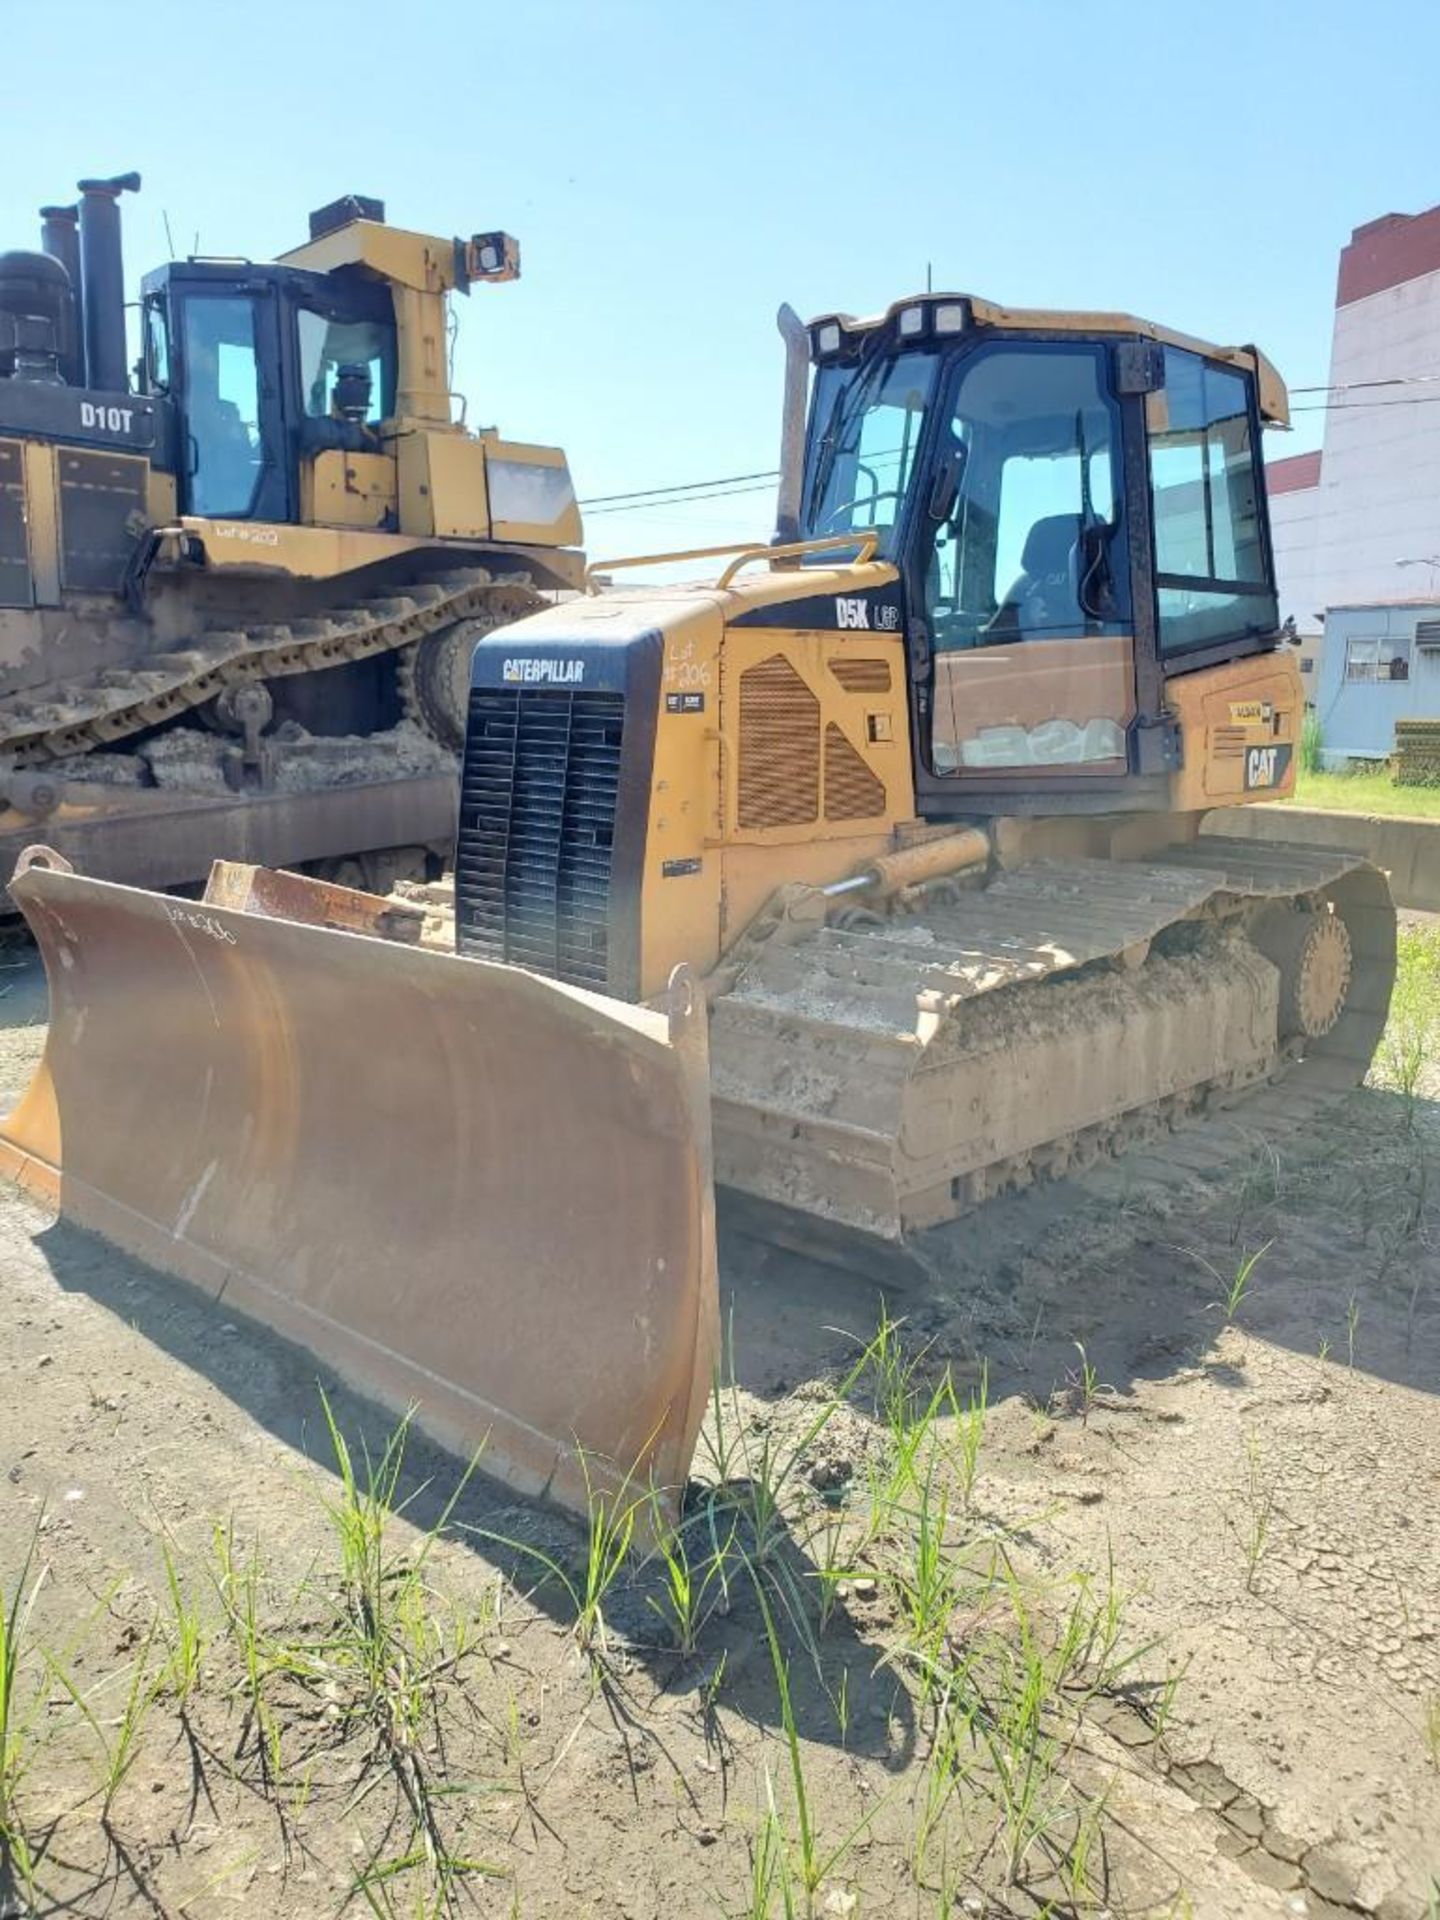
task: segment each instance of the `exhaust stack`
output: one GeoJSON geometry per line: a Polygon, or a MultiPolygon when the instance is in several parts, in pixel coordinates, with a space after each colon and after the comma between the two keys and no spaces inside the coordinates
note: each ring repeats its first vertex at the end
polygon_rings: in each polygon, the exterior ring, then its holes
{"type": "Polygon", "coordinates": [[[785,345],[785,375],[779,481],[775,538],[778,545],[794,541],[799,537],[809,365],[809,333],[796,312],[787,302],[777,312],[777,325],[785,345]]]}
{"type": "Polygon", "coordinates": [[[139,173],[133,172],[108,179],[80,180],[79,239],[83,286],[86,386],[104,391],[122,393],[128,389],[124,288],[119,197],[122,191],[138,191],[142,182],[139,173]]]}
{"type": "Polygon", "coordinates": [[[84,385],[84,330],[78,221],[79,205],[47,205],[40,210],[42,225],[41,249],[63,266],[69,278],[72,295],[71,315],[68,333],[60,348],[60,371],[66,385],[79,386],[84,385]]]}

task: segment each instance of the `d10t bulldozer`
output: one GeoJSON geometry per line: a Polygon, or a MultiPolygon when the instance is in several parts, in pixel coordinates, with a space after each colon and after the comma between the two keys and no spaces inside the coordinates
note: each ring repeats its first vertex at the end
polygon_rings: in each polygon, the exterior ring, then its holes
{"type": "Polygon", "coordinates": [[[517,244],[502,232],[449,240],[387,226],[381,202],[350,195],[312,214],[309,240],[271,264],[191,257],[146,274],[139,295],[141,358],[128,369],[119,197],[141,185],[134,174],[81,182],[79,204],[43,209],[43,251],[0,254],[0,877],[39,829],[89,872],[160,886],[203,880],[212,857],[229,853],[290,864],[364,857],[347,871],[373,884],[447,853],[454,834],[454,763],[463,737],[469,652],[479,634],[580,583],[579,520],[563,454],[467,430],[451,418],[447,298],[517,274],[517,244]]]}
{"type": "Polygon", "coordinates": [[[154,897],[33,864],[13,888],[45,950],[55,999],[48,1066],[10,1130],[12,1164],[58,1185],[65,1209],[179,1272],[198,1260],[255,1276],[245,1297],[408,1349],[482,1313],[493,1352],[518,1357],[508,1404],[562,1461],[591,1448],[628,1468],[637,1433],[665,1435],[671,1469],[693,1441],[717,1326],[706,1216],[712,1145],[706,1122],[669,1099],[675,1051],[634,1049],[635,1009],[662,1003],[674,970],[701,976],[707,998],[714,1176],[751,1226],[885,1275],[916,1236],[1004,1190],[1066,1172],[1289,1071],[1325,1095],[1361,1080],[1386,1017],[1396,947],[1385,876],[1348,855],[1206,836],[1205,813],[1291,791],[1303,698],[1278,619],[1260,432],[1288,415],[1283,383],[1254,347],[1220,348],[1121,314],[1018,311],[948,293],[902,300],[876,319],[782,317],[788,363],[778,541],[709,554],[725,564],[705,583],[587,594],[484,638],[473,652],[452,895],[374,900],[251,869],[219,872],[198,921],[154,897]],[[425,1168],[423,1218],[396,1196],[425,1168]],[[662,1229],[655,1211],[680,1195],[684,1230],[662,1229]],[[448,914],[456,953],[424,950],[448,914]],[[538,1354],[553,1360],[545,1396],[529,1371],[538,1354]],[[544,993],[544,1031],[519,1012],[544,993]]]}

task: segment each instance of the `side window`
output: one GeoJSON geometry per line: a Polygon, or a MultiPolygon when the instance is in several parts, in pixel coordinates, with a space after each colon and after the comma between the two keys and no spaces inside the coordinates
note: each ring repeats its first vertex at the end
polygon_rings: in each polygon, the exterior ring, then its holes
{"type": "Polygon", "coordinates": [[[244,517],[250,512],[264,468],[260,423],[260,386],[253,301],[240,296],[191,296],[184,303],[185,430],[188,435],[189,508],[196,514],[244,517]]]}
{"type": "Polygon", "coordinates": [[[1168,653],[1276,629],[1279,609],[1268,571],[1260,508],[1259,452],[1252,424],[1246,377],[1181,349],[1165,348],[1165,386],[1147,398],[1160,647],[1168,653]]]}
{"type": "Polygon", "coordinates": [[[1347,682],[1371,682],[1405,680],[1409,678],[1409,646],[1404,639],[1396,640],[1385,637],[1351,636],[1346,641],[1344,677],[1347,682]]]}
{"type": "Polygon", "coordinates": [[[168,394],[170,390],[169,341],[168,317],[162,300],[152,298],[146,301],[144,308],[144,361],[147,392],[154,394],[168,394]]]}
{"type": "Polygon", "coordinates": [[[365,408],[363,420],[375,425],[394,411],[394,329],[374,320],[343,320],[303,307],[297,313],[301,398],[307,416],[314,418],[356,418],[361,404],[365,408]],[[343,370],[344,382],[337,396],[337,383],[343,370]]]}
{"type": "Polygon", "coordinates": [[[1128,574],[1118,533],[1118,417],[1105,387],[1103,355],[1094,348],[1015,347],[980,353],[965,367],[948,434],[958,482],[953,510],[936,533],[927,574],[927,616],[934,644],[939,651],[1036,639],[1063,639],[1118,631],[1127,624],[1128,574]]]}

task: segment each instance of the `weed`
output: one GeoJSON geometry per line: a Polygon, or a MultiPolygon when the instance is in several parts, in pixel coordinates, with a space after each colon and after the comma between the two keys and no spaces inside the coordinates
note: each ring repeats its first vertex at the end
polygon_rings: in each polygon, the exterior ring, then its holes
{"type": "Polygon", "coordinates": [[[1397,934],[1397,970],[1388,1019],[1378,1055],[1383,1079],[1403,1096],[1408,1124],[1413,1124],[1421,1079],[1428,1063],[1440,1055],[1440,933],[1422,926],[1401,926],[1397,934]]]}
{"type": "Polygon", "coordinates": [[[1422,1735],[1426,1751],[1433,1768],[1440,1773],[1440,1693],[1429,1697],[1423,1708],[1422,1735]]]}
{"type": "Polygon", "coordinates": [[[1322,750],[1323,746],[1323,731],[1318,712],[1313,708],[1307,708],[1302,721],[1299,748],[1299,770],[1305,774],[1313,776],[1323,772],[1322,750]]]}
{"type": "Polygon", "coordinates": [[[167,1542],[162,1545],[162,1550],[170,1609],[170,1659],[161,1683],[183,1707],[198,1681],[204,1648],[204,1635],[198,1605],[184,1595],[174,1557],[167,1542]]]}
{"type": "Polygon", "coordinates": [[[431,1860],[425,1849],[416,1847],[406,1853],[371,1861],[353,1880],[349,1896],[362,1898],[376,1920],[439,1920],[453,1911],[456,1884],[468,1877],[509,1878],[507,1870],[484,1860],[447,1856],[437,1863],[431,1860]],[[417,1888],[412,1881],[408,1889],[411,1896],[402,1907],[397,1900],[396,1883],[431,1869],[429,1880],[417,1888]]]}
{"type": "Polygon", "coordinates": [[[1080,1364],[1078,1373],[1071,1376],[1073,1387],[1079,1398],[1082,1422],[1082,1428],[1087,1427],[1089,1415],[1093,1408],[1099,1387],[1097,1371],[1089,1360],[1085,1346],[1077,1339],[1071,1342],[1079,1356],[1080,1364]]]}
{"type": "Polygon", "coordinates": [[[890,1318],[888,1307],[882,1302],[880,1321],[866,1353],[867,1370],[870,1374],[873,1412],[893,1432],[903,1432],[913,1421],[922,1395],[917,1378],[930,1343],[913,1353],[906,1351],[902,1336],[905,1321],[890,1318]]]}
{"type": "Polygon", "coordinates": [[[1267,1242],[1256,1250],[1242,1257],[1229,1283],[1223,1303],[1217,1303],[1223,1312],[1226,1326],[1232,1325],[1248,1296],[1255,1269],[1274,1242],[1267,1242]]]}
{"type": "Polygon", "coordinates": [[[933,1452],[923,1479],[918,1483],[906,1553],[890,1567],[888,1577],[896,1598],[910,1647],[918,1654],[921,1672],[931,1672],[959,1593],[961,1565],[949,1535],[949,1494],[933,1452]]]}
{"type": "Polygon", "coordinates": [[[1103,1874],[1105,1798],[1103,1793],[1098,1799],[1088,1802],[1079,1813],[1071,1839],[1062,1856],[1059,1871],[1073,1912],[1084,1912],[1096,1905],[1103,1874]]]}
{"type": "Polygon", "coordinates": [[[1258,1437],[1248,1432],[1245,1440],[1246,1462],[1246,1481],[1243,1489],[1244,1513],[1241,1523],[1230,1522],[1241,1545],[1246,1571],[1245,1590],[1253,1593],[1260,1563],[1268,1546],[1275,1503],[1275,1488],[1264,1468],[1258,1437]]]}
{"type": "Polygon", "coordinates": [[[1355,1344],[1360,1318],[1357,1295],[1352,1290],[1347,1305],[1347,1366],[1353,1372],[1355,1358],[1355,1344]]]}
{"type": "Polygon", "coordinates": [[[785,1836],[776,1805],[773,1779],[767,1765],[764,1776],[766,1805],[751,1847],[751,1876],[749,1901],[746,1910],[746,1920],[771,1920],[774,1893],[779,1889],[785,1920],[793,1920],[796,1910],[785,1836]]]}
{"type": "Polygon", "coordinates": [[[841,1587],[854,1571],[843,1552],[846,1530],[843,1517],[827,1513],[807,1538],[805,1545],[811,1556],[818,1593],[818,1627],[822,1633],[827,1629],[839,1600],[841,1587]]]}
{"type": "MultiPolygon", "coordinates": [[[[773,1791],[769,1791],[769,1815],[775,1819],[785,1863],[780,1870],[782,1893],[797,1879],[803,1892],[805,1913],[813,1912],[815,1895],[822,1882],[841,1866],[880,1812],[883,1801],[867,1811],[845,1837],[827,1851],[821,1849],[815,1829],[792,1697],[788,1664],[781,1649],[774,1618],[758,1569],[752,1567],[752,1579],[770,1651],[789,1763],[797,1833],[793,1843],[788,1840],[776,1813],[773,1791]]],[[[793,1893],[786,1892],[785,1913],[793,1912],[793,1893]]]]}
{"type": "MultiPolygon", "coordinates": [[[[946,1814],[968,1773],[965,1756],[974,1739],[974,1722],[978,1702],[972,1699],[967,1706],[955,1698],[952,1684],[947,1682],[939,1696],[933,1740],[923,1775],[923,1791],[912,1843],[910,1870],[918,1885],[926,1883],[931,1853],[937,1835],[943,1833],[946,1814]]],[[[948,1856],[942,1860],[939,1880],[943,1890],[952,1870],[948,1856]]]]}
{"type": "Polygon", "coordinates": [[[157,1630],[157,1622],[152,1618],[146,1637],[133,1667],[124,1705],[117,1722],[114,1740],[107,1743],[103,1780],[102,1819],[108,1818],[116,1796],[134,1764],[140,1734],[160,1689],[161,1676],[151,1672],[149,1658],[157,1630]]]}
{"type": "Polygon", "coordinates": [[[968,1513],[972,1507],[986,1425],[988,1402],[988,1362],[982,1365],[977,1391],[971,1393],[964,1410],[956,1409],[954,1465],[964,1510],[968,1513]]]}
{"type": "MultiPolygon", "coordinates": [[[[628,1474],[615,1494],[609,1495],[593,1481],[588,1459],[583,1452],[579,1455],[587,1491],[584,1553],[578,1575],[536,1544],[486,1529],[473,1529],[477,1534],[537,1563],[563,1590],[573,1615],[572,1629],[579,1650],[594,1661],[607,1650],[605,1606],[631,1549],[638,1514],[653,1497],[632,1488],[628,1474]]],[[[683,1605],[699,1606],[687,1559],[682,1560],[671,1535],[666,1579],[673,1577],[681,1585],[683,1605]]]]}
{"type": "Polygon", "coordinates": [[[31,1615],[47,1571],[42,1568],[31,1583],[30,1576],[39,1537],[39,1517],[8,1601],[0,1602],[0,1889],[7,1870],[14,1869],[24,1883],[30,1879],[30,1862],[19,1820],[16,1796],[27,1767],[29,1741],[40,1696],[24,1707],[21,1702],[21,1671],[31,1615]]]}
{"type": "Polygon", "coordinates": [[[1180,1688],[1188,1671],[1189,1655],[1180,1665],[1168,1665],[1165,1679],[1155,1688],[1148,1704],[1149,1717],[1157,1741],[1163,1741],[1173,1715],[1180,1688]]]}
{"type": "Polygon", "coordinates": [[[274,1665],[261,1620],[262,1565],[258,1540],[253,1543],[248,1558],[237,1558],[233,1519],[214,1523],[212,1535],[216,1593],[231,1636],[241,1653],[249,1723],[253,1729],[262,1766],[273,1779],[279,1772],[280,1733],[265,1696],[265,1686],[274,1665]]]}
{"type": "Polygon", "coordinates": [[[983,1396],[978,1408],[973,1401],[965,1416],[960,1413],[949,1368],[922,1405],[907,1402],[888,1431],[886,1453],[881,1461],[867,1464],[869,1514],[865,1536],[867,1545],[898,1530],[896,1522],[909,1522],[909,1503],[927,1481],[933,1482],[937,1456],[943,1451],[939,1423],[947,1415],[956,1422],[959,1474],[969,1489],[974,1485],[983,1430],[984,1411],[983,1396]]]}
{"type": "Polygon", "coordinates": [[[822,1394],[818,1408],[792,1445],[777,1444],[769,1423],[745,1420],[731,1361],[728,1383],[722,1383],[718,1369],[713,1382],[709,1422],[701,1437],[719,1481],[713,1497],[738,1513],[746,1522],[746,1555],[760,1566],[772,1561],[786,1536],[785,1497],[797,1469],[872,1361],[876,1343],[867,1343],[838,1385],[822,1394]]]}
{"type": "Polygon", "coordinates": [[[651,1558],[660,1561],[663,1573],[661,1597],[647,1595],[647,1602],[668,1625],[678,1653],[686,1659],[695,1653],[700,1633],[712,1614],[728,1601],[727,1562],[735,1542],[736,1525],[733,1519],[725,1541],[718,1539],[713,1506],[673,1527],[668,1523],[659,1493],[652,1493],[651,1500],[655,1547],[651,1558]],[[704,1522],[709,1542],[698,1558],[692,1553],[690,1537],[704,1522]]]}
{"type": "Polygon", "coordinates": [[[708,1718],[714,1715],[718,1704],[719,1695],[722,1688],[728,1659],[728,1650],[723,1648],[714,1668],[702,1684],[700,1691],[700,1699],[703,1713],[708,1718]]]}

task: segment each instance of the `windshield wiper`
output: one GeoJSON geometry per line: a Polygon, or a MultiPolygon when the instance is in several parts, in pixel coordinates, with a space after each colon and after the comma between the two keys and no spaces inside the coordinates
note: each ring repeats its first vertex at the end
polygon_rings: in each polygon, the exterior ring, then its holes
{"type": "Polygon", "coordinates": [[[863,403],[867,403],[876,373],[884,365],[883,361],[877,361],[867,370],[860,371],[849,381],[838,387],[820,443],[820,450],[811,497],[812,507],[817,509],[823,500],[843,440],[863,403]]]}

